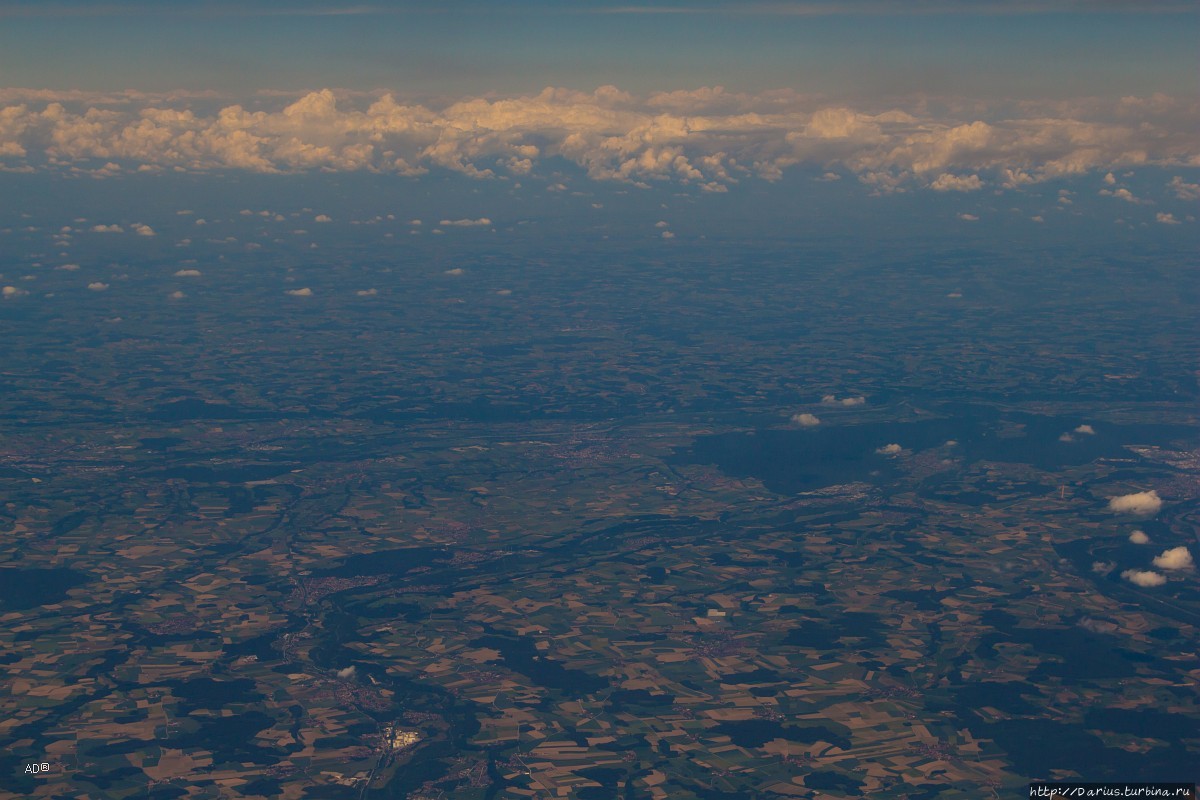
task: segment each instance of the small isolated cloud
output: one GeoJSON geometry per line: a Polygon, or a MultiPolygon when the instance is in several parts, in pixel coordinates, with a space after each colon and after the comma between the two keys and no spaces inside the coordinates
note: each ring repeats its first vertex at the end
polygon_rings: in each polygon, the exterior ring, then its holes
{"type": "Polygon", "coordinates": [[[444,271],[444,274],[451,276],[460,276],[465,273],[464,269],[460,268],[453,268],[444,271]]]}
{"type": "Polygon", "coordinates": [[[1116,563],[1101,561],[1097,561],[1094,561],[1091,567],[1092,572],[1097,574],[1106,575],[1116,568],[1116,563]]]}
{"type": "Polygon", "coordinates": [[[655,223],[655,228],[666,228],[670,225],[665,221],[661,220],[655,223]]]}
{"type": "Polygon", "coordinates": [[[171,299],[176,300],[184,298],[186,296],[184,292],[177,290],[167,296],[171,299]]]}
{"type": "Polygon", "coordinates": [[[197,269],[179,269],[174,274],[175,277],[198,277],[202,275],[201,271],[197,269]]]}
{"type": "Polygon", "coordinates": [[[966,213],[958,213],[958,218],[965,221],[977,221],[980,219],[977,215],[966,213]]]}
{"type": "Polygon", "coordinates": [[[341,679],[346,679],[346,680],[354,678],[356,673],[356,667],[352,665],[336,671],[336,676],[341,679]]]}
{"type": "Polygon", "coordinates": [[[512,289],[501,289],[496,292],[497,295],[504,296],[508,296],[512,294],[512,289]]]}
{"type": "Polygon", "coordinates": [[[24,291],[14,286],[6,285],[0,290],[0,294],[6,299],[20,296],[26,293],[24,291]]]}
{"type": "Polygon", "coordinates": [[[109,288],[109,284],[101,282],[90,282],[87,287],[89,290],[96,291],[104,291],[109,288]]]}
{"type": "Polygon", "coordinates": [[[841,176],[839,174],[832,172],[826,172],[816,179],[823,182],[829,182],[841,180],[841,176]]]}
{"type": "Polygon", "coordinates": [[[409,221],[409,225],[414,226],[419,226],[423,225],[422,220],[418,219],[413,219],[409,221]]]}
{"type": "Polygon", "coordinates": [[[1180,224],[1180,221],[1175,218],[1172,213],[1160,212],[1156,214],[1157,223],[1172,225],[1180,224]]]}
{"type": "Polygon", "coordinates": [[[1119,629],[1117,625],[1111,622],[1103,621],[1088,617],[1085,617],[1077,623],[1080,627],[1093,633],[1102,634],[1109,634],[1114,633],[1119,629]]]}
{"type": "Polygon", "coordinates": [[[898,455],[903,452],[903,448],[897,443],[891,443],[876,449],[875,453],[887,455],[898,455]]]}
{"type": "Polygon", "coordinates": [[[1120,188],[1115,190],[1100,190],[1099,195],[1112,197],[1136,204],[1143,202],[1137,198],[1127,188],[1120,188]]]}
{"type": "Polygon", "coordinates": [[[1156,514],[1162,508],[1162,501],[1155,490],[1141,492],[1111,497],[1108,506],[1109,510],[1119,513],[1129,513],[1137,515],[1148,516],[1156,514]]]}
{"type": "Polygon", "coordinates": [[[115,224],[109,225],[99,224],[94,226],[93,226],[91,230],[98,233],[123,233],[124,229],[120,226],[115,224]]]}
{"type": "Polygon", "coordinates": [[[1160,586],[1166,583],[1166,578],[1161,574],[1153,571],[1128,569],[1122,572],[1121,577],[1134,584],[1141,587],[1151,587],[1160,586]]]}
{"type": "Polygon", "coordinates": [[[1075,441],[1074,437],[1069,433],[1065,432],[1058,437],[1058,441],[1062,442],[1067,443],[1075,441]]]}
{"type": "Polygon", "coordinates": [[[821,404],[848,407],[860,406],[866,403],[865,397],[861,396],[847,397],[839,399],[833,394],[822,396],[821,404]]]}
{"type": "Polygon", "coordinates": [[[135,233],[140,236],[146,236],[151,237],[156,235],[156,233],[151,226],[139,223],[135,223],[132,227],[135,233]]]}
{"type": "Polygon", "coordinates": [[[799,413],[791,417],[792,422],[803,427],[814,427],[820,425],[821,423],[820,419],[811,413],[799,413]]]}
{"type": "Polygon", "coordinates": [[[314,219],[315,222],[320,223],[328,223],[332,222],[332,218],[327,215],[323,214],[318,214],[314,219]]]}
{"type": "Polygon", "coordinates": [[[675,234],[668,230],[666,231],[662,231],[661,238],[666,239],[671,239],[675,238],[675,234]]]}
{"type": "Polygon", "coordinates": [[[965,176],[960,176],[947,173],[943,173],[930,184],[930,188],[936,191],[953,191],[966,192],[979,190],[983,187],[983,183],[979,176],[974,174],[965,176]]]}
{"type": "Polygon", "coordinates": [[[1081,424],[1074,429],[1074,433],[1084,435],[1095,435],[1095,429],[1089,424],[1081,424]]]}
{"type": "Polygon", "coordinates": [[[1116,179],[1112,172],[1108,172],[1104,177],[1103,180],[1106,185],[1115,185],[1116,179]]]}
{"type": "Polygon", "coordinates": [[[306,287],[297,289],[286,290],[286,294],[293,296],[304,297],[309,297],[313,295],[311,288],[306,287]]]}
{"type": "Polygon", "coordinates": [[[1200,184],[1190,183],[1185,182],[1180,176],[1176,176],[1166,185],[1174,192],[1176,197],[1181,200],[1196,200],[1200,199],[1200,184]]]}
{"type": "Polygon", "coordinates": [[[1038,223],[1044,223],[1044,218],[1040,215],[1036,215],[1031,217],[1030,216],[1031,221],[1038,223]]]}
{"type": "Polygon", "coordinates": [[[1160,569],[1171,571],[1188,570],[1194,569],[1194,560],[1187,547],[1180,546],[1166,550],[1153,560],[1152,564],[1160,569]]]}
{"type": "Polygon", "coordinates": [[[489,218],[484,217],[477,219],[464,219],[452,220],[444,219],[439,222],[439,225],[444,226],[467,227],[476,227],[489,226],[493,223],[489,218]]]}
{"type": "Polygon", "coordinates": [[[76,271],[81,267],[77,264],[69,263],[57,267],[58,270],[71,271],[76,271]]]}
{"type": "Polygon", "coordinates": [[[355,293],[359,296],[374,296],[378,294],[377,288],[371,288],[364,290],[359,290],[355,293]]]}
{"type": "Polygon", "coordinates": [[[1150,543],[1150,538],[1145,532],[1139,529],[1136,529],[1131,532],[1128,538],[1129,541],[1134,544],[1142,545],[1150,543]]]}

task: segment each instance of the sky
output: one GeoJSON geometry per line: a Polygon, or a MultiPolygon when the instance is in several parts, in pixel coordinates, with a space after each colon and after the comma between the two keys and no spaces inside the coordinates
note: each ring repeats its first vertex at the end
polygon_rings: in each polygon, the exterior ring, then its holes
{"type": "Polygon", "coordinates": [[[1170,0],[1016,0],[956,0],[728,3],[712,0],[630,3],[578,1],[350,3],[346,2],[0,2],[0,170],[105,177],[142,172],[287,174],[366,171],[418,181],[446,171],[489,184],[541,181],[553,191],[559,172],[642,189],[658,185],[714,194],[808,170],[816,181],[853,180],[865,195],[1018,192],[1063,179],[1090,177],[1094,194],[1168,226],[1188,221],[1193,203],[1200,174],[1200,103],[1196,90],[1200,4],[1170,0]],[[1153,188],[1137,189],[1135,170],[1162,170],[1153,188]]]}
{"type": "Polygon", "coordinates": [[[1190,2],[1069,2],[950,0],[915,2],[655,2],[415,2],[384,4],[333,2],[0,2],[0,73],[8,86],[57,89],[213,90],[234,96],[259,90],[372,89],[449,95],[530,92],[552,85],[584,90],[611,83],[633,93],[719,85],[747,92],[781,88],[851,97],[921,92],[1028,98],[1195,92],[1198,5],[1190,2]]]}

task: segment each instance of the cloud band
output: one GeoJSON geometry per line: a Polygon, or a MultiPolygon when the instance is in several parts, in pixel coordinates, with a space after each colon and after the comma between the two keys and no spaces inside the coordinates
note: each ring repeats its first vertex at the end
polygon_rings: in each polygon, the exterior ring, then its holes
{"type": "Polygon", "coordinates": [[[480,178],[528,175],[540,162],[557,157],[575,163],[596,179],[643,183],[667,179],[717,191],[750,176],[773,180],[795,165],[850,172],[882,193],[917,186],[944,191],[974,191],[989,185],[1013,188],[1055,177],[1134,165],[1200,166],[1200,103],[1162,96],[1035,106],[1018,104],[1002,112],[969,106],[932,113],[919,101],[910,108],[855,109],[828,105],[788,91],[745,95],[716,88],[655,94],[640,99],[607,85],[589,93],[549,88],[536,95],[500,99],[471,98],[437,109],[384,95],[361,107],[327,89],[310,93],[275,111],[252,111],[234,103],[208,115],[147,100],[144,107],[124,94],[117,105],[91,104],[73,94],[59,102],[43,92],[0,91],[0,102],[24,101],[0,107],[0,162],[10,169],[62,168],[90,161],[143,169],[240,170],[269,173],[315,170],[366,170],[415,176],[437,167],[480,178]]]}

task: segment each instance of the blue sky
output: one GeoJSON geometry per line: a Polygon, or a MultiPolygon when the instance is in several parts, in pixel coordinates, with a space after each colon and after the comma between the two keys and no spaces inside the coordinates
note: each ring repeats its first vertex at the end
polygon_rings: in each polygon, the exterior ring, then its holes
{"type": "Polygon", "coordinates": [[[718,85],[750,91],[781,87],[846,97],[902,93],[1037,97],[1194,92],[1199,11],[1194,3],[1055,2],[779,3],[420,2],[376,4],[291,2],[197,3],[0,2],[0,73],[6,86],[60,89],[215,90],[232,96],[264,89],[298,90],[331,87],[455,95],[535,91],[549,84],[587,90],[609,83],[633,92],[718,85]]]}

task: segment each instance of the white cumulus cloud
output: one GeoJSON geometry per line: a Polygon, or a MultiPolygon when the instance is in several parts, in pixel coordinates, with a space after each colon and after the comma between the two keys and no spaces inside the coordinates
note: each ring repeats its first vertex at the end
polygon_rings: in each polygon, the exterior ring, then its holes
{"type": "Polygon", "coordinates": [[[866,398],[862,396],[852,396],[839,399],[833,394],[823,395],[821,402],[825,405],[851,407],[864,405],[866,402],[866,398]]]}
{"type": "Polygon", "coordinates": [[[1155,490],[1111,497],[1108,504],[1109,510],[1119,513],[1128,513],[1143,516],[1149,516],[1158,513],[1162,506],[1162,501],[1155,490]]]}
{"type": "Polygon", "coordinates": [[[198,277],[203,274],[200,270],[192,268],[178,269],[174,274],[175,277],[198,277]]]}
{"type": "Polygon", "coordinates": [[[1099,194],[1103,196],[1108,196],[1123,200],[1130,203],[1137,204],[1141,204],[1143,201],[1136,197],[1127,188],[1121,188],[1114,190],[1100,190],[1099,194]]]}
{"type": "Polygon", "coordinates": [[[1180,224],[1179,220],[1176,219],[1172,213],[1158,212],[1156,215],[1156,221],[1162,224],[1166,224],[1171,225],[1180,224]]]}
{"type": "Polygon", "coordinates": [[[890,443],[888,444],[876,449],[875,453],[887,455],[900,455],[903,451],[902,446],[897,443],[890,443]]]}
{"type": "Polygon", "coordinates": [[[803,427],[814,427],[821,424],[821,419],[810,413],[797,413],[790,418],[792,422],[803,427]]]}
{"type": "Polygon", "coordinates": [[[132,227],[134,231],[137,235],[151,237],[156,235],[156,233],[151,226],[140,223],[134,223],[132,227]]]}
{"type": "Polygon", "coordinates": [[[109,288],[109,284],[98,282],[92,282],[87,285],[87,289],[94,291],[104,291],[109,288]]]}
{"type": "Polygon", "coordinates": [[[99,224],[94,226],[93,226],[91,230],[98,233],[123,233],[124,229],[120,226],[115,224],[109,225],[99,224]]]}
{"type": "Polygon", "coordinates": [[[1095,431],[1092,425],[1088,424],[1081,424],[1074,429],[1074,433],[1085,435],[1094,435],[1095,431]]]}
{"type": "Polygon", "coordinates": [[[1130,534],[1128,538],[1129,541],[1134,544],[1142,545],[1150,543],[1150,538],[1145,532],[1139,529],[1135,529],[1130,534]]]}
{"type": "Polygon", "coordinates": [[[1121,577],[1134,584],[1141,587],[1152,587],[1164,585],[1167,579],[1161,574],[1153,571],[1129,569],[1122,572],[1121,577]]]}
{"type": "Polygon", "coordinates": [[[492,225],[492,221],[489,218],[483,217],[476,219],[460,219],[454,220],[444,219],[439,222],[439,226],[468,227],[479,227],[492,225]]]}
{"type": "Polygon", "coordinates": [[[1170,571],[1189,570],[1194,568],[1193,558],[1186,546],[1180,546],[1166,550],[1154,559],[1152,563],[1157,568],[1170,571]]]}
{"type": "Polygon", "coordinates": [[[305,287],[297,289],[286,290],[286,294],[299,297],[310,297],[314,294],[311,288],[305,287]]]}

